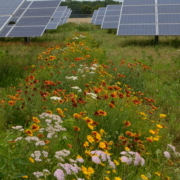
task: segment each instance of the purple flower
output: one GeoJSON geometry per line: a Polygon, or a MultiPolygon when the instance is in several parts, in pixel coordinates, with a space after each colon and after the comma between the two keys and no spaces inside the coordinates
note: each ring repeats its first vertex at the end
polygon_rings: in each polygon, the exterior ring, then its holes
{"type": "Polygon", "coordinates": [[[132,163],[132,158],[130,156],[129,158],[125,156],[122,156],[121,159],[121,161],[128,164],[128,165],[132,163]]]}
{"type": "Polygon", "coordinates": [[[54,172],[54,176],[58,179],[56,180],[64,180],[65,179],[65,175],[63,171],[64,170],[58,169],[54,172]]]}
{"type": "Polygon", "coordinates": [[[94,155],[96,156],[92,156],[92,161],[97,164],[100,164],[101,162],[101,161],[98,156],[94,155]]]}
{"type": "Polygon", "coordinates": [[[169,159],[171,157],[169,152],[168,151],[164,151],[164,156],[169,159]]]}

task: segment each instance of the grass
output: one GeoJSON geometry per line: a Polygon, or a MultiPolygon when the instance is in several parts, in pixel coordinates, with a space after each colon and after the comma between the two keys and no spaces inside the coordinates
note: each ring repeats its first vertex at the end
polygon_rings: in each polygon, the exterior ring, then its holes
{"type": "Polygon", "coordinates": [[[31,44],[25,44],[22,39],[1,39],[0,44],[0,75],[0,120],[0,138],[0,179],[6,180],[15,179],[38,179],[38,172],[40,179],[61,179],[66,179],[121,180],[134,180],[151,179],[155,180],[162,179],[179,179],[178,171],[179,161],[179,123],[180,119],[179,108],[180,70],[179,39],[172,37],[160,37],[159,45],[155,45],[152,37],[125,37],[116,36],[113,31],[101,29],[93,25],[84,23],[68,23],[55,30],[46,32],[42,37],[32,39],[31,44]],[[67,165],[70,172],[67,172],[67,165]]]}

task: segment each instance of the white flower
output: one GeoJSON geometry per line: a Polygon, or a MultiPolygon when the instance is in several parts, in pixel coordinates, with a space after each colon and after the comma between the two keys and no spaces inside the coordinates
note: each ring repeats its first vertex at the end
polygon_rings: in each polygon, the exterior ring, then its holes
{"type": "Polygon", "coordinates": [[[38,141],[34,144],[37,146],[40,146],[38,145],[43,146],[45,145],[45,142],[43,141],[38,141]]]}
{"type": "Polygon", "coordinates": [[[48,152],[46,151],[42,151],[42,154],[45,156],[43,157],[48,157],[48,152]]]}
{"type": "Polygon", "coordinates": [[[52,97],[50,97],[50,99],[57,100],[62,100],[62,98],[54,96],[52,97]]]}
{"type": "Polygon", "coordinates": [[[47,176],[51,174],[49,170],[45,169],[43,171],[44,176],[47,176]]]}
{"type": "Polygon", "coordinates": [[[39,138],[34,136],[31,137],[29,136],[24,139],[29,142],[32,141],[39,141],[39,138]]]}
{"type": "Polygon", "coordinates": [[[96,70],[96,68],[92,67],[88,68],[91,70],[96,70]]]}
{"type": "Polygon", "coordinates": [[[98,96],[94,93],[87,93],[85,94],[91,97],[91,98],[96,99],[97,97],[98,96]]]}
{"type": "Polygon", "coordinates": [[[76,76],[71,76],[69,77],[67,76],[64,78],[68,79],[77,80],[79,78],[76,76]]]}
{"type": "Polygon", "coordinates": [[[35,172],[32,174],[36,176],[36,178],[42,177],[40,176],[44,176],[42,172],[35,172]]]}
{"type": "Polygon", "coordinates": [[[17,130],[22,128],[22,126],[13,126],[12,129],[17,129],[17,130]]]}
{"type": "Polygon", "coordinates": [[[16,142],[22,139],[22,137],[19,137],[15,139],[16,142]]]}
{"type": "Polygon", "coordinates": [[[63,171],[64,170],[58,169],[54,172],[54,176],[58,179],[56,180],[64,180],[65,179],[65,175],[63,171]]]}
{"type": "Polygon", "coordinates": [[[78,89],[82,90],[77,86],[75,86],[70,88],[75,89],[80,90],[78,89]]]}

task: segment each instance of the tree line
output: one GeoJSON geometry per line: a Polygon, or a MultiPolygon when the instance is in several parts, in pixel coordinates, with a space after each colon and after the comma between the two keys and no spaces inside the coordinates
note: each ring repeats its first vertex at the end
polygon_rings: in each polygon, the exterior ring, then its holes
{"type": "Polygon", "coordinates": [[[120,2],[119,2],[111,0],[106,0],[102,1],[98,0],[94,1],[84,1],[70,0],[66,0],[61,2],[61,6],[67,6],[72,10],[72,14],[93,14],[94,10],[96,10],[100,7],[106,7],[107,5],[120,4],[122,3],[120,2]]]}

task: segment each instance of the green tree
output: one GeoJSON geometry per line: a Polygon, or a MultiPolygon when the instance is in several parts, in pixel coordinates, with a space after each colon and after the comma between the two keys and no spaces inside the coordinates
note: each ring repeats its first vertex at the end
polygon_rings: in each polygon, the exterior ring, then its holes
{"type": "Polygon", "coordinates": [[[88,5],[85,5],[81,6],[81,13],[84,14],[92,14],[93,11],[92,6],[88,5]]]}

